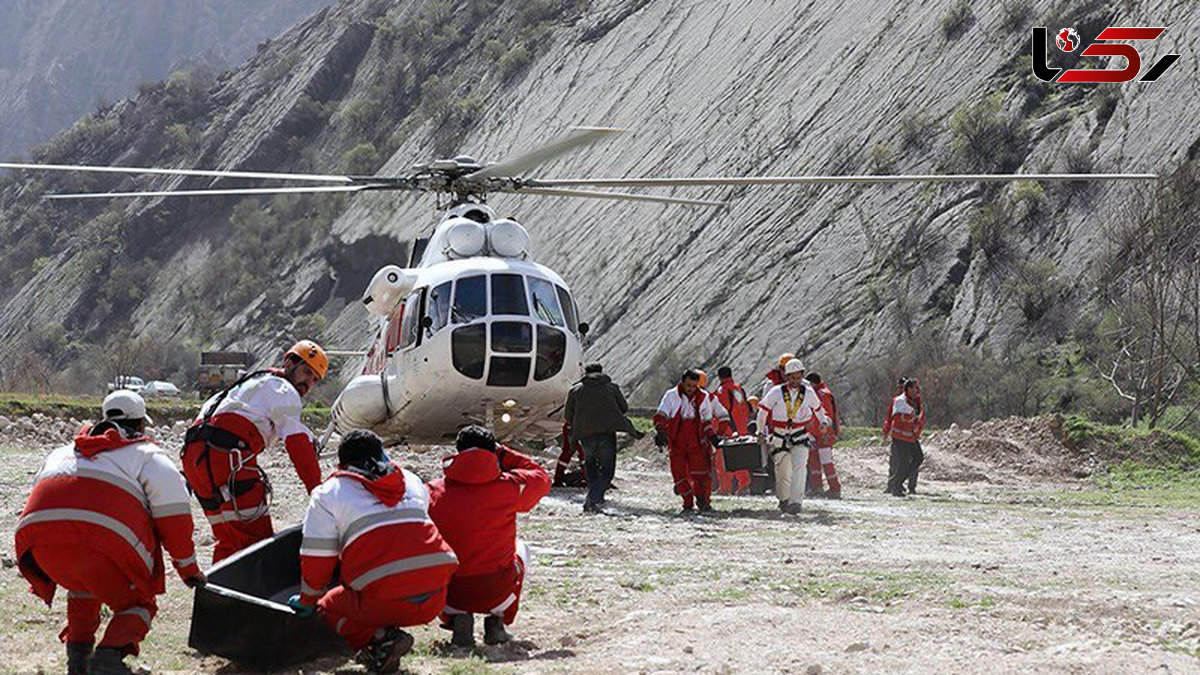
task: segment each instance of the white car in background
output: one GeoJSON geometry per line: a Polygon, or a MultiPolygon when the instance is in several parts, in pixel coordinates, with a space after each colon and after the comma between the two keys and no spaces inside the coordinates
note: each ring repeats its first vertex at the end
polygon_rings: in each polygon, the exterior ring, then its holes
{"type": "Polygon", "coordinates": [[[126,375],[118,375],[113,382],[108,383],[107,388],[109,393],[118,390],[128,390],[141,393],[146,384],[141,377],[126,375]]]}
{"type": "Polygon", "coordinates": [[[172,383],[165,381],[151,381],[143,386],[139,393],[144,397],[165,397],[176,398],[182,395],[180,389],[172,383]]]}

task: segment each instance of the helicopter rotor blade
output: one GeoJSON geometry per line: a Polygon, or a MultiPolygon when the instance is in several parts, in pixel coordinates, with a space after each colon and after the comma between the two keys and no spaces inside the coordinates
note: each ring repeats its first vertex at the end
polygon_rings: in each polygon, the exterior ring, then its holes
{"type": "Polygon", "coordinates": [[[501,190],[505,192],[522,195],[531,195],[592,198],[672,204],[720,207],[725,206],[726,202],[721,201],[697,199],[603,191],[547,188],[518,188],[501,190]]]}
{"type": "Polygon", "coordinates": [[[554,158],[578,148],[582,147],[624,132],[624,129],[608,127],[571,127],[566,134],[534,150],[512,157],[474,172],[463,177],[467,180],[500,177],[518,176],[525,172],[554,158]]]}
{"type": "Polygon", "coordinates": [[[355,182],[354,178],[342,175],[331,175],[233,171],[189,169],[177,169],[150,167],[137,167],[14,163],[0,163],[0,168],[23,170],[35,170],[135,174],[193,176],[220,178],[237,178],[349,183],[355,182]]]}
{"type": "Polygon", "coordinates": [[[105,193],[68,193],[42,195],[45,200],[67,200],[113,198],[163,197],[220,196],[235,195],[299,194],[320,193],[343,193],[358,192],[368,190],[407,189],[393,184],[373,183],[350,185],[279,187],[243,188],[200,190],[154,191],[111,192],[105,193]]]}
{"type": "Polygon", "coordinates": [[[1027,180],[1045,182],[1136,180],[1157,180],[1157,174],[1139,173],[1061,173],[1057,174],[940,174],[877,175],[754,176],[678,178],[595,178],[567,179],[526,179],[523,183],[533,188],[567,186],[620,187],[775,185],[834,184],[882,184],[912,182],[927,183],[971,182],[1003,182],[1027,180]]]}

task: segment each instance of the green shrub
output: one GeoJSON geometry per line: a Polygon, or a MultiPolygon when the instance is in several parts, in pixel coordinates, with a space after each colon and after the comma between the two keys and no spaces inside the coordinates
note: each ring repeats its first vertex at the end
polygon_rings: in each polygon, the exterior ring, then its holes
{"type": "Polygon", "coordinates": [[[1032,13],[1033,9],[1032,4],[1029,0],[1008,0],[1002,5],[1001,22],[1001,28],[1005,31],[1014,31],[1022,28],[1032,13]]]}
{"type": "Polygon", "coordinates": [[[524,43],[517,43],[507,50],[501,57],[498,64],[501,74],[504,79],[510,79],[521,72],[532,61],[532,56],[524,43]]]}
{"type": "Polygon", "coordinates": [[[1066,290],[1066,285],[1057,275],[1057,266],[1052,259],[1044,257],[1029,261],[1023,261],[1018,267],[1016,277],[1010,284],[1011,289],[1017,297],[1023,315],[1029,322],[1036,322],[1043,318],[1051,308],[1061,300],[1066,290]]]}
{"type": "Polygon", "coordinates": [[[374,145],[368,142],[358,144],[343,154],[341,162],[343,172],[352,175],[374,175],[381,163],[381,159],[374,145]]]}
{"type": "Polygon", "coordinates": [[[1015,170],[1022,163],[1027,152],[1028,136],[1023,123],[1006,115],[1002,108],[1002,93],[997,93],[977,103],[957,110],[951,120],[951,149],[953,158],[957,166],[964,169],[1007,172],[1015,170]]]}
{"type": "Polygon", "coordinates": [[[382,102],[373,98],[364,97],[355,99],[343,109],[342,118],[346,123],[350,131],[357,133],[364,133],[372,131],[383,113],[383,106],[382,102]]]}
{"type": "Polygon", "coordinates": [[[919,151],[928,148],[935,132],[933,123],[924,112],[916,112],[907,114],[902,118],[900,126],[900,137],[902,149],[919,151]]]}
{"type": "Polygon", "coordinates": [[[940,24],[943,35],[947,40],[955,40],[962,36],[975,22],[975,17],[969,0],[958,0],[947,12],[942,18],[940,24]]]}
{"type": "Polygon", "coordinates": [[[894,168],[896,159],[895,154],[889,144],[885,142],[875,143],[871,150],[869,160],[872,173],[880,174],[884,174],[892,172],[894,168]]]}
{"type": "Polygon", "coordinates": [[[994,204],[990,203],[984,205],[975,211],[968,224],[970,246],[973,250],[980,251],[990,260],[996,260],[1005,257],[1010,251],[1010,243],[1009,238],[1012,228],[1012,224],[1008,210],[1004,204],[994,204]]]}

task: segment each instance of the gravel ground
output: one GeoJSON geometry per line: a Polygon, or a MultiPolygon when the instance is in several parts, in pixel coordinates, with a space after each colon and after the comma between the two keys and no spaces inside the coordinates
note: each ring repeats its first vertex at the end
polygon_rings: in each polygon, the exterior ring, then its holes
{"type": "MultiPolygon", "coordinates": [[[[678,518],[665,460],[644,443],[621,455],[609,516],[582,516],[580,490],[555,490],[521,525],[536,557],[514,633],[518,641],[502,648],[450,649],[444,632],[432,627],[416,629],[418,649],[405,663],[409,673],[563,673],[1112,672],[1200,672],[1200,527],[1195,518],[1200,488],[1170,486],[1128,494],[1102,491],[1093,484],[940,448],[929,443],[923,495],[900,500],[881,493],[887,452],[876,445],[836,450],[846,500],[807,502],[800,517],[780,517],[770,497],[718,498],[715,518],[678,518]]],[[[61,599],[49,610],[30,595],[12,565],[10,548],[1,571],[0,673],[62,672],[64,657],[55,637],[65,614],[61,599]]],[[[191,595],[173,578],[139,663],[157,673],[244,673],[220,658],[198,656],[185,646],[191,595]]],[[[0,448],[0,533],[9,543],[28,483],[47,449],[24,443],[0,448]]],[[[302,490],[282,451],[271,451],[265,463],[276,485],[276,525],[296,523],[305,505],[302,490]]],[[[438,475],[443,449],[397,452],[401,461],[428,479],[438,475]]],[[[312,674],[363,672],[344,658],[331,657],[287,672],[312,674]]],[[[202,560],[211,554],[211,536],[196,510],[202,560]]],[[[62,440],[71,435],[69,421],[62,426],[62,440]]]]}

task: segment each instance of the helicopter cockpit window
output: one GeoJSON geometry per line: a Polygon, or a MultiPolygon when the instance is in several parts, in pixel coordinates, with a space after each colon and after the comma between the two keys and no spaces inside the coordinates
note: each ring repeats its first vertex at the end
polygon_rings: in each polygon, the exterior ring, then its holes
{"type": "Polygon", "coordinates": [[[494,274],[491,279],[492,287],[492,315],[528,315],[528,308],[523,277],[518,274],[494,274]]]}
{"type": "Polygon", "coordinates": [[[448,281],[435,287],[430,291],[427,303],[427,314],[432,322],[431,330],[435,332],[446,326],[449,320],[452,282],[448,281]]]}
{"type": "Polygon", "coordinates": [[[543,322],[556,326],[564,326],[564,319],[555,290],[555,286],[548,281],[534,277],[529,277],[530,293],[533,311],[534,315],[543,322]]]}
{"type": "Polygon", "coordinates": [[[557,293],[561,306],[566,318],[566,325],[572,333],[578,334],[578,318],[576,308],[572,298],[568,291],[562,287],[556,286],[557,293]]]}
{"type": "Polygon", "coordinates": [[[486,277],[482,275],[459,278],[456,283],[456,290],[452,310],[452,318],[454,323],[466,323],[487,315],[487,302],[486,277]]]}
{"type": "Polygon", "coordinates": [[[425,289],[421,288],[409,295],[405,302],[401,330],[401,339],[400,348],[404,349],[420,343],[420,323],[422,299],[425,289]]]}

